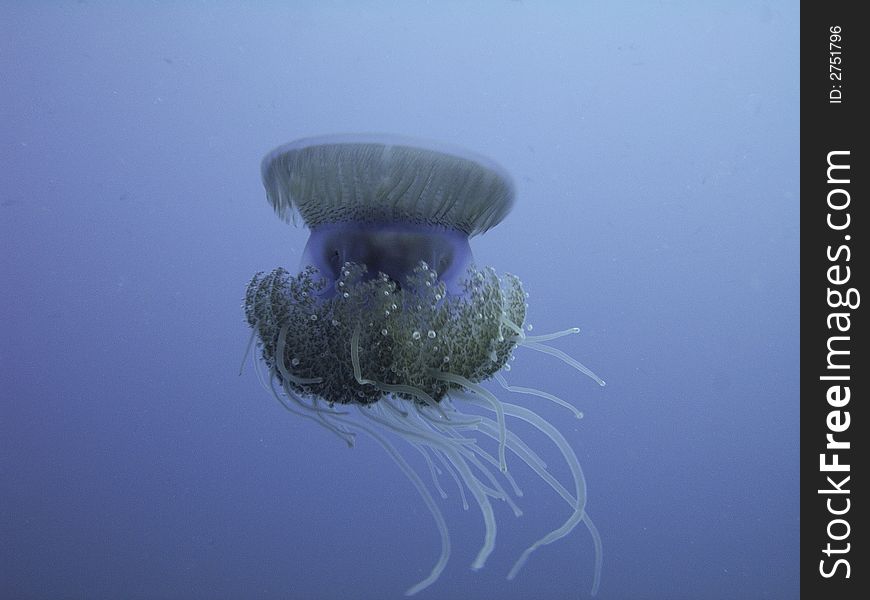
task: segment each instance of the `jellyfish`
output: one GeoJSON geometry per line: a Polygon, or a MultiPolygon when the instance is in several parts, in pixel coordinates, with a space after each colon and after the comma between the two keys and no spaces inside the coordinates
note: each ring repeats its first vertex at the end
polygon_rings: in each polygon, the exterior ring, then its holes
{"type": "Polygon", "coordinates": [[[527,296],[518,277],[475,265],[469,240],[499,224],[512,209],[515,189],[508,174],[490,160],[462,150],[386,136],[367,135],[303,139],[275,149],[262,160],[262,176],[268,200],[280,218],[296,223],[301,220],[311,231],[296,275],[282,268],[255,274],[245,291],[245,318],[252,329],[247,355],[256,341],[259,357],[254,359],[261,385],[289,412],[315,422],[351,446],[361,432],[382,446],[418,492],[432,516],[441,538],[440,554],[428,576],[405,591],[410,596],[435,583],[451,556],[450,534],[442,512],[423,476],[428,469],[432,487],[443,500],[448,496],[441,481],[453,480],[465,509],[476,504],[485,525],[484,541],[471,566],[480,570],[495,547],[497,528],[493,500],[505,502],[517,517],[522,514],[518,501],[522,494],[508,463],[523,463],[568,504],[564,523],[523,550],[506,577],[512,580],[535,551],[570,534],[581,522],[591,535],[594,547],[592,595],[599,589],[603,551],[600,536],[586,510],[587,491],[582,469],[572,448],[558,429],[527,406],[503,400],[482,383],[493,380],[504,392],[557,403],[579,419],[583,413],[562,398],[542,390],[509,384],[506,375],[516,350],[526,349],[547,354],[605,385],[591,370],[548,342],[580,331],[576,328],[535,336],[526,321],[527,296]],[[523,421],[552,441],[568,467],[572,480],[566,484],[552,475],[541,455],[510,428],[511,420],[523,421]],[[427,469],[418,473],[395,442],[420,453],[427,469]]]}

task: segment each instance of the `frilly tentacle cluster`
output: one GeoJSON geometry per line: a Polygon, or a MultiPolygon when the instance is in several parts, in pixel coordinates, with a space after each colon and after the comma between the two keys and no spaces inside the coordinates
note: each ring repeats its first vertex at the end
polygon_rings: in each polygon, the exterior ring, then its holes
{"type": "Polygon", "coordinates": [[[327,283],[312,266],[293,276],[283,268],[255,275],[248,286],[245,298],[246,320],[257,332],[263,359],[274,375],[300,395],[316,395],[331,404],[372,404],[389,391],[406,400],[420,401],[420,394],[396,392],[397,385],[422,392],[439,402],[454,384],[433,376],[437,372],[455,374],[475,383],[489,378],[506,365],[516,344],[526,316],[525,294],[518,278],[510,274],[499,277],[492,268],[469,268],[460,294],[448,294],[436,272],[422,261],[399,285],[384,274],[371,278],[363,265],[345,263],[333,289],[327,289],[327,283]]]}

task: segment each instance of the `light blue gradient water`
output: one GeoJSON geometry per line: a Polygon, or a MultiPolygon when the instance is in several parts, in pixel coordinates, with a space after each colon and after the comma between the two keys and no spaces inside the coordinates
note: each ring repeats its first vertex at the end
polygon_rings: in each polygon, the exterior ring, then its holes
{"type": "MultiPolygon", "coordinates": [[[[274,146],[300,137],[330,133],[383,132],[444,141],[490,156],[514,175],[519,193],[516,208],[504,223],[472,243],[478,260],[524,279],[536,333],[580,326],[583,333],[557,343],[609,381],[604,389],[546,356],[520,351],[508,379],[568,397],[586,413],[584,421],[532,397],[507,398],[536,409],[565,432],[586,470],[591,513],[605,541],[601,599],[797,598],[798,592],[798,13],[794,2],[310,2],[274,3],[4,2],[0,16],[0,598],[396,598],[427,574],[438,555],[438,533],[416,492],[377,445],[365,439],[352,451],[320,428],[289,416],[260,389],[252,370],[236,375],[248,335],[241,308],[243,290],[253,272],[297,264],[308,234],[274,217],[259,181],[259,159],[274,146]]],[[[483,572],[468,569],[484,535],[478,512],[462,510],[451,480],[443,507],[453,534],[453,556],[440,582],[418,595],[420,599],[563,599],[589,596],[593,545],[584,530],[536,553],[513,583],[503,579],[521,550],[567,516],[564,503],[516,464],[525,515],[518,520],[500,503],[497,548],[483,572]]],[[[563,474],[555,448],[532,436],[532,444],[563,474]]]]}

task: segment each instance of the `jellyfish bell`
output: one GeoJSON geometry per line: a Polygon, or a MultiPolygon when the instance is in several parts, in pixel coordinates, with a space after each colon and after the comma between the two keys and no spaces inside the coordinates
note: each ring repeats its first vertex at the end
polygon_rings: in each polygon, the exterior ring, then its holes
{"type": "Polygon", "coordinates": [[[555,427],[529,408],[503,401],[481,383],[492,379],[509,392],[552,401],[581,416],[579,409],[547,391],[510,385],[503,373],[518,347],[547,353],[605,385],[585,366],[546,342],[580,332],[576,328],[545,335],[526,334],[526,296],[519,278],[475,265],[468,239],[497,225],[511,210],[515,192],[509,176],[491,160],[452,148],[391,137],[367,135],[304,139],[276,149],[263,159],[262,174],[268,200],[280,217],[294,222],[300,218],[311,231],[297,275],[280,268],[253,276],[245,296],[246,320],[268,373],[260,376],[263,386],[290,412],[311,419],[352,446],[360,431],[381,444],[416,488],[435,521],[442,539],[441,554],[429,575],[406,592],[412,595],[437,581],[450,555],[449,531],[439,506],[424,482],[392,442],[396,437],[422,453],[439,496],[447,497],[437,473],[452,477],[467,508],[469,495],[485,520],[484,542],[471,567],[481,569],[494,548],[497,529],[492,499],[505,501],[518,516],[521,512],[513,497],[522,495],[508,468],[508,456],[525,464],[570,506],[570,514],[564,524],[525,549],[507,576],[513,578],[535,549],[561,539],[583,522],[594,541],[593,595],[599,586],[602,555],[600,536],[586,513],[586,486],[579,463],[568,442],[555,427]],[[556,446],[569,467],[572,483],[567,487],[551,474],[539,456],[508,425],[508,417],[529,423],[556,446]],[[493,449],[482,447],[487,438],[493,449]]]}
{"type": "Polygon", "coordinates": [[[396,137],[369,136],[333,136],[305,139],[274,149],[262,162],[262,173],[268,199],[280,217],[292,220],[298,216],[312,231],[302,257],[302,266],[312,265],[331,283],[337,280],[342,266],[346,261],[366,265],[371,276],[382,272],[400,284],[420,261],[426,262],[454,294],[460,291],[458,284],[473,261],[469,238],[495,226],[510,212],[514,198],[513,185],[508,174],[490,160],[458,149],[396,137]]]}

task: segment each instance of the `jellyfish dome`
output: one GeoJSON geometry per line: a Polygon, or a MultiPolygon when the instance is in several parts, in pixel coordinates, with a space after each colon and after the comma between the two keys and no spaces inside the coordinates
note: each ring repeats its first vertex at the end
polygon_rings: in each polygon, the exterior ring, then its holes
{"type": "Polygon", "coordinates": [[[496,523],[492,499],[505,501],[518,517],[522,512],[513,498],[522,495],[507,466],[515,460],[524,464],[568,504],[568,520],[524,550],[507,576],[512,579],[534,551],[567,535],[582,522],[593,538],[592,594],[598,590],[602,559],[601,539],[586,511],[586,485],[576,456],[561,432],[531,409],[502,400],[481,383],[492,379],[507,392],[555,402],[580,417],[581,411],[548,391],[510,385],[504,375],[518,347],[550,354],[604,386],[604,382],[579,362],[546,342],[580,331],[576,328],[545,335],[528,335],[526,294],[518,277],[475,265],[468,240],[500,223],[511,210],[515,195],[510,176],[492,161],[463,150],[387,136],[362,135],[305,139],[277,148],[263,159],[262,174],[268,200],[280,218],[296,223],[301,220],[311,232],[296,275],[282,268],[255,274],[244,297],[247,322],[267,373],[259,373],[264,387],[290,412],[314,421],[352,446],[360,432],[380,443],[413,484],[432,515],[441,537],[441,553],[429,575],[406,591],[409,596],[435,583],[451,555],[449,533],[443,514],[428,487],[393,441],[400,440],[423,454],[436,492],[446,498],[438,473],[453,478],[465,508],[470,497],[483,516],[486,537],[471,567],[481,569],[495,546],[496,523]],[[552,441],[567,463],[573,480],[567,487],[552,475],[536,452],[508,427],[508,417],[526,422],[552,441]]]}

